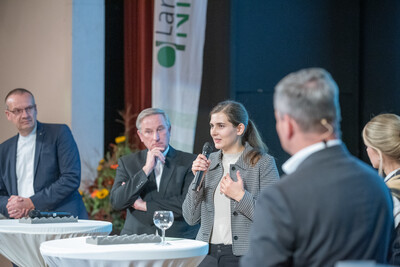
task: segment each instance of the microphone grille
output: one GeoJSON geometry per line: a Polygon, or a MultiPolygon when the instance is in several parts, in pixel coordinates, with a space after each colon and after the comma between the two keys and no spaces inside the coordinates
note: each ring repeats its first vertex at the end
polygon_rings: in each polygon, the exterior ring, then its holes
{"type": "Polygon", "coordinates": [[[208,142],[206,142],[203,146],[203,154],[207,155],[211,153],[213,150],[213,146],[208,142]]]}

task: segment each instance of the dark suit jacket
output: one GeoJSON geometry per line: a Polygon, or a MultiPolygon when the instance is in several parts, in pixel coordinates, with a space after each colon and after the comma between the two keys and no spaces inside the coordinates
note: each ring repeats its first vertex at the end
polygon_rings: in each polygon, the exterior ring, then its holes
{"type": "MultiPolygon", "coordinates": [[[[37,210],[44,211],[62,211],[69,212],[81,219],[87,219],[88,217],[86,210],[81,197],[78,191],[81,179],[80,175],[81,169],[78,149],[71,132],[68,126],[59,124],[46,124],[37,122],[36,143],[34,165],[34,188],[35,194],[30,197],[37,210]]],[[[0,144],[0,212],[8,217],[8,213],[6,207],[8,198],[12,195],[18,195],[16,171],[16,165],[17,145],[19,134],[0,144]]]]}
{"type": "Polygon", "coordinates": [[[161,179],[159,192],[157,192],[154,171],[147,177],[142,169],[146,162],[147,150],[145,150],[122,157],[119,160],[115,181],[111,193],[111,203],[114,208],[118,210],[127,209],[127,217],[121,234],[155,234],[156,228],[153,222],[153,215],[155,210],[168,210],[173,211],[174,217],[174,222],[171,228],[166,231],[166,236],[175,237],[195,238],[198,230],[198,225],[194,226],[189,226],[182,217],[182,204],[184,200],[190,184],[194,177],[191,171],[191,166],[196,157],[195,155],[175,150],[170,146],[166,159],[161,179]],[[139,196],[146,202],[148,211],[144,212],[131,207],[139,196]]]}
{"type": "Polygon", "coordinates": [[[375,260],[380,263],[386,262],[388,254],[391,236],[393,232],[393,207],[390,193],[383,181],[372,168],[349,154],[343,144],[324,149],[311,155],[301,163],[295,172],[282,178],[280,182],[266,189],[260,196],[256,207],[255,220],[251,233],[251,240],[249,252],[241,261],[242,266],[333,266],[338,260],[365,259],[375,260]]]}

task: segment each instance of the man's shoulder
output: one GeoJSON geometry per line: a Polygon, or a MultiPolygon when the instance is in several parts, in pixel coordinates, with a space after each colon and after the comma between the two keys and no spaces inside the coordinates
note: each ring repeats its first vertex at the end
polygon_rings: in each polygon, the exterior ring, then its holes
{"type": "Polygon", "coordinates": [[[170,157],[174,164],[184,166],[191,166],[193,162],[196,158],[196,155],[194,154],[178,150],[177,150],[170,146],[170,152],[167,153],[170,154],[166,156],[169,157],[170,157]]]}
{"type": "Polygon", "coordinates": [[[139,158],[144,158],[145,160],[146,156],[147,150],[137,150],[139,151],[134,151],[126,155],[120,157],[121,160],[126,161],[133,160],[137,160],[139,158]]]}
{"type": "MultiPolygon", "coordinates": [[[[190,167],[192,163],[195,159],[196,157],[197,156],[191,153],[185,152],[178,150],[173,149],[175,148],[170,147],[170,152],[168,152],[172,154],[172,159],[175,163],[179,164],[188,165],[189,163],[190,167]]],[[[137,161],[144,162],[146,161],[147,153],[148,149],[143,149],[145,150],[136,151],[122,157],[119,159],[125,163],[134,161],[137,162],[137,161]]]]}
{"type": "Polygon", "coordinates": [[[175,150],[176,156],[180,158],[182,158],[186,160],[194,161],[195,160],[197,156],[196,155],[192,153],[186,152],[179,150],[173,149],[175,148],[169,147],[174,150],[175,150]]]}
{"type": "Polygon", "coordinates": [[[64,141],[62,142],[75,142],[71,129],[66,124],[44,123],[39,123],[38,121],[37,134],[39,136],[43,136],[42,142],[54,142],[50,140],[54,140],[59,139],[64,141]]]}
{"type": "MultiPolygon", "coordinates": [[[[372,167],[356,157],[351,154],[344,145],[340,145],[336,146],[330,147],[314,154],[315,155],[310,156],[310,160],[306,159],[305,162],[308,162],[314,165],[314,170],[324,169],[325,170],[333,169],[335,173],[336,172],[340,172],[354,171],[358,172],[367,173],[373,176],[378,176],[376,171],[372,167]]],[[[308,167],[306,163],[304,165],[308,167]]]]}
{"type": "Polygon", "coordinates": [[[328,147],[313,153],[304,159],[299,165],[294,173],[295,175],[299,173],[306,172],[314,172],[318,173],[319,170],[324,170],[333,168],[337,171],[339,169],[344,167],[343,164],[344,162],[346,166],[350,163],[354,163],[355,158],[351,156],[347,149],[344,145],[337,145],[328,147]]]}
{"type": "Polygon", "coordinates": [[[330,161],[318,161],[317,159],[311,164],[299,168],[291,174],[283,175],[278,182],[268,187],[262,192],[261,197],[265,198],[274,203],[277,201],[284,202],[291,206],[298,206],[299,203],[310,201],[319,201],[327,195],[327,192],[335,192],[333,198],[347,193],[349,188],[361,187],[365,189],[371,190],[379,194],[383,191],[380,179],[374,171],[361,161],[354,157],[349,157],[337,158],[330,161]]]}
{"type": "Polygon", "coordinates": [[[2,143],[0,145],[0,149],[7,148],[15,144],[16,144],[16,143],[18,136],[19,135],[14,135],[14,136],[6,140],[2,143]]]}
{"type": "Polygon", "coordinates": [[[70,130],[68,126],[66,124],[50,123],[44,123],[38,122],[38,130],[53,131],[68,130],[66,129],[70,130]]]}
{"type": "Polygon", "coordinates": [[[282,178],[276,185],[284,191],[288,190],[291,192],[303,189],[307,191],[310,189],[324,187],[330,185],[332,189],[345,188],[357,181],[367,187],[374,186],[374,184],[382,182],[377,173],[373,168],[357,158],[353,156],[345,149],[338,147],[330,149],[329,148],[324,151],[317,152],[308,158],[291,174],[283,176],[282,178]]]}

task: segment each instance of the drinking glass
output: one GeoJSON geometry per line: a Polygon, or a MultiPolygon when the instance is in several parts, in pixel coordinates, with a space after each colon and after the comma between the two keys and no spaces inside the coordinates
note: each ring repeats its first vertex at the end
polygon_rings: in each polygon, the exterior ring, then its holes
{"type": "Polygon", "coordinates": [[[171,227],[174,221],[173,211],[156,211],[154,212],[153,221],[157,228],[161,229],[162,231],[162,243],[161,241],[160,245],[169,245],[169,243],[165,242],[165,230],[171,227]]]}

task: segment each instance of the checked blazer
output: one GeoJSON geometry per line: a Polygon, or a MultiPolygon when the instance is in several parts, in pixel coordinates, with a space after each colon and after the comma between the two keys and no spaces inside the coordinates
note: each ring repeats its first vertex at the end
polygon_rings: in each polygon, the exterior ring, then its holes
{"type": "MultiPolygon", "coordinates": [[[[243,255],[247,252],[249,245],[249,231],[253,221],[255,205],[258,196],[263,189],[273,184],[280,178],[273,157],[267,154],[262,156],[254,167],[244,160],[244,156],[253,149],[247,142],[244,151],[236,163],[231,165],[229,173],[234,181],[236,178],[236,171],[239,170],[244,184],[245,194],[240,202],[231,199],[231,217],[233,254],[238,256],[243,255]]],[[[210,155],[211,164],[204,178],[204,183],[199,192],[190,189],[183,204],[183,216],[189,225],[194,225],[200,222],[200,229],[197,235],[196,239],[206,242],[209,242],[213,228],[214,214],[214,193],[223,175],[222,152],[221,150],[210,155]]],[[[189,188],[192,188],[194,180],[189,188]]]]}

